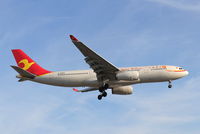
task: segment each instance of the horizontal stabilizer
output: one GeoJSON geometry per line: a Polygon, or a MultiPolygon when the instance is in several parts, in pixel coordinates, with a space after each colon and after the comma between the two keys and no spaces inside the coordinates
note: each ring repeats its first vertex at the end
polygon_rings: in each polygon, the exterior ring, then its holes
{"type": "Polygon", "coordinates": [[[22,77],[24,78],[20,78],[18,81],[18,82],[22,82],[30,79],[28,78],[22,77]]]}
{"type": "Polygon", "coordinates": [[[73,88],[73,91],[78,92],[86,92],[95,91],[99,89],[95,87],[91,87],[89,88],[85,88],[87,89],[80,90],[73,88]]]}
{"type": "Polygon", "coordinates": [[[15,66],[11,66],[14,70],[18,72],[22,77],[30,78],[31,79],[35,78],[35,75],[26,71],[27,70],[23,70],[22,68],[15,66]]]}

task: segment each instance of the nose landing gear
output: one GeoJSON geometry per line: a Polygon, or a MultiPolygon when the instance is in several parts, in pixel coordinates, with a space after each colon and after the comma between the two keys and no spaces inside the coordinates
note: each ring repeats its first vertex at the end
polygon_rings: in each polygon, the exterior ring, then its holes
{"type": "Polygon", "coordinates": [[[169,81],[168,88],[172,88],[172,83],[171,85],[172,81],[170,79],[169,81]]]}

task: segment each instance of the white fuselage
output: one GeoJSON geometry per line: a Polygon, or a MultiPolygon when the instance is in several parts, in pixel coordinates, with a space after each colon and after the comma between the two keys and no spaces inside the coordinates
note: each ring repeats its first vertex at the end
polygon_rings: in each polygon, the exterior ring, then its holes
{"type": "MultiPolygon", "coordinates": [[[[139,83],[156,82],[160,82],[174,80],[185,76],[188,75],[188,71],[182,69],[182,68],[174,66],[159,65],[157,66],[150,66],[138,67],[120,68],[120,71],[133,71],[138,73],[138,78],[133,80],[118,80],[108,81],[109,86],[112,87],[122,86],[134,84],[139,83]]],[[[96,73],[91,70],[81,70],[79,71],[68,71],[52,72],[48,74],[38,76],[31,80],[32,81],[45,84],[57,86],[70,87],[99,87],[101,83],[97,80],[96,73]]]]}

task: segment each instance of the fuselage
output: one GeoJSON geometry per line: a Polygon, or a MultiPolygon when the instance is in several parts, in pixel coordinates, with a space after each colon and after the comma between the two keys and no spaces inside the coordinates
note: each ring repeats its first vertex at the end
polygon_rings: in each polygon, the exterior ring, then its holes
{"type": "Polygon", "coordinates": [[[163,65],[148,66],[134,67],[129,67],[119,68],[115,66],[99,55],[84,44],[72,35],[70,35],[70,38],[78,50],[83,54],[85,62],[90,66],[91,70],[62,71],[54,72],[44,69],[20,49],[13,49],[12,52],[16,60],[17,66],[11,66],[15,71],[19,73],[17,77],[19,82],[27,80],[40,83],[45,84],[56,86],[69,87],[87,87],[87,88],[80,90],[73,88],[73,91],[80,92],[86,92],[98,90],[100,93],[97,98],[100,100],[107,95],[106,89],[112,89],[112,94],[127,95],[133,93],[133,89],[132,84],[144,83],[155,82],[161,82],[168,81],[168,88],[172,87],[171,81],[181,78],[188,75],[188,71],[187,71],[180,67],[175,66],[163,65]]]}
{"type": "MultiPolygon", "coordinates": [[[[138,74],[137,79],[131,80],[123,80],[115,79],[117,80],[108,81],[109,86],[112,88],[112,87],[123,86],[140,83],[157,82],[161,82],[175,80],[183,77],[187,75],[188,75],[188,71],[187,71],[180,67],[164,65],[155,65],[157,66],[153,66],[133,67],[119,68],[120,72],[135,72],[138,74]]],[[[57,86],[70,87],[97,87],[101,86],[101,83],[97,80],[96,73],[92,70],[78,70],[74,71],[66,71],[52,72],[44,75],[38,76],[30,80],[32,81],[45,84],[57,86]]]]}

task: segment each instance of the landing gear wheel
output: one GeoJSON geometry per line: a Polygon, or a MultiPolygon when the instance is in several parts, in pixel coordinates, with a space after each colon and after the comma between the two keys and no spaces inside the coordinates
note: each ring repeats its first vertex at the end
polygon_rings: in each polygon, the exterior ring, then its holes
{"type": "Polygon", "coordinates": [[[172,85],[168,85],[168,88],[172,88],[172,85]]]}
{"type": "Polygon", "coordinates": [[[99,94],[98,96],[98,100],[101,100],[103,98],[101,97],[106,97],[107,96],[107,92],[104,90],[107,90],[109,87],[110,86],[106,83],[104,83],[102,87],[99,87],[100,96],[99,94]]]}
{"type": "Polygon", "coordinates": [[[102,95],[98,95],[98,100],[101,100],[102,99],[102,95]]]}
{"type": "Polygon", "coordinates": [[[103,97],[106,97],[107,96],[107,92],[104,91],[102,94],[103,97]]]}
{"type": "Polygon", "coordinates": [[[169,82],[168,88],[172,88],[172,83],[171,85],[172,81],[170,79],[169,82]]]}

